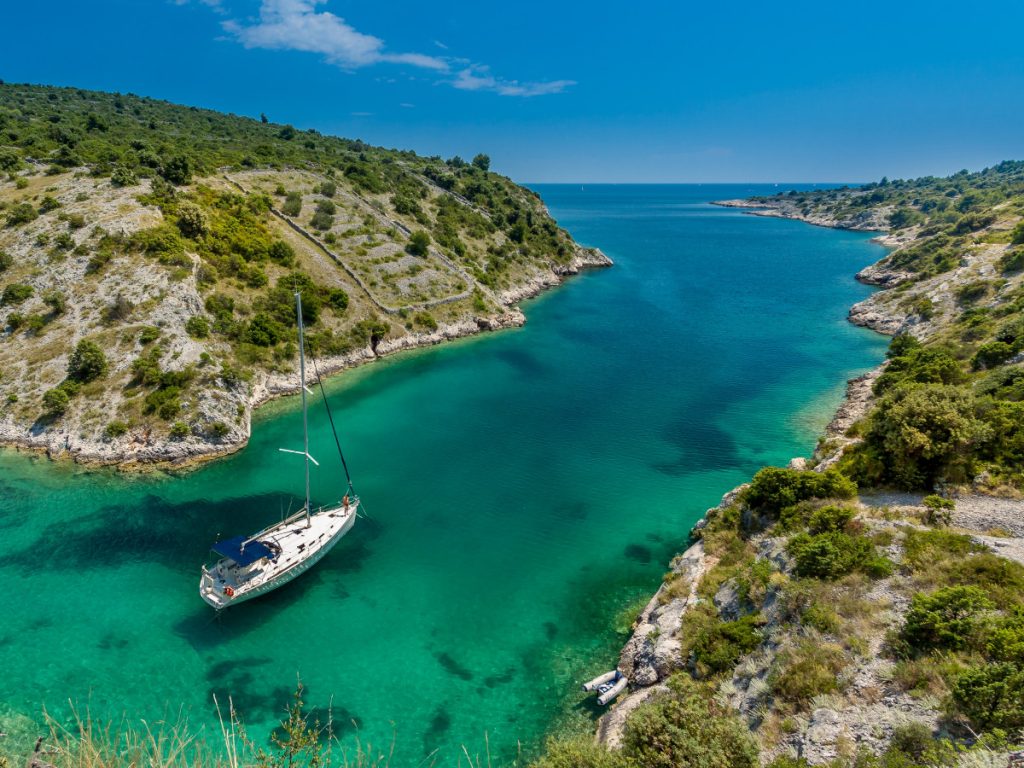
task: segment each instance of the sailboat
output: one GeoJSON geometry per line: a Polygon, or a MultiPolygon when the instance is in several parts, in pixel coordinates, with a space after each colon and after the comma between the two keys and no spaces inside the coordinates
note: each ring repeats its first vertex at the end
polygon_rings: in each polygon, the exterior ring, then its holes
{"type": "MultiPolygon", "coordinates": [[[[300,511],[250,536],[238,536],[216,542],[211,549],[222,558],[209,568],[203,565],[199,588],[202,599],[217,610],[248,600],[271,591],[287,583],[308,570],[323,558],[355,524],[360,501],[353,491],[351,479],[339,443],[338,449],[348,482],[347,492],[337,505],[312,510],[310,495],[310,464],[319,465],[309,452],[305,350],[301,294],[295,293],[299,337],[300,381],[302,401],[304,447],[302,451],[281,448],[282,452],[303,455],[305,464],[305,505],[300,511]]],[[[327,411],[333,429],[333,420],[328,403],[327,411]]]]}

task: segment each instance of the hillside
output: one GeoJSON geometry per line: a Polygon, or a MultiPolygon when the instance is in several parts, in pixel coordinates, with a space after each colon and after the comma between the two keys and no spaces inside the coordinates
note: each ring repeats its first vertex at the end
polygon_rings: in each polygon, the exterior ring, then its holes
{"type": "Polygon", "coordinates": [[[795,458],[788,468],[762,468],[750,482],[730,492],[694,527],[692,547],[674,559],[659,591],[639,612],[618,664],[630,681],[629,690],[600,721],[597,739],[553,741],[535,768],[631,768],[692,765],[872,767],[1005,766],[1024,726],[1024,383],[1024,163],[1007,162],[978,173],[878,184],[720,203],[825,226],[882,231],[893,251],[859,276],[883,289],[851,310],[850,320],[894,336],[884,365],[849,384],[847,397],[810,459],[795,458]]]}
{"type": "Polygon", "coordinates": [[[251,410],[268,397],[297,388],[293,290],[302,290],[310,350],[324,371],[333,371],[398,350],[525,322],[515,303],[586,267],[610,264],[600,251],[581,248],[552,220],[538,196],[489,170],[489,159],[429,158],[276,124],[133,96],[51,87],[1,84],[0,103],[0,441],[101,463],[186,462],[238,449],[249,437],[251,410]]]}

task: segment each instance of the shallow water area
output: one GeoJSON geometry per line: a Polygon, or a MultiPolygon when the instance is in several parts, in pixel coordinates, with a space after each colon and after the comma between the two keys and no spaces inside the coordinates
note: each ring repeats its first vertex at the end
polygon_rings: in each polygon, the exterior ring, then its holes
{"type": "MultiPolygon", "coordinates": [[[[199,568],[217,537],[251,532],[295,509],[303,484],[301,460],[277,450],[302,444],[296,398],[268,405],[257,417],[251,444],[239,454],[181,476],[93,472],[5,451],[0,460],[0,730],[18,714],[68,716],[69,698],[98,716],[175,720],[183,710],[195,726],[217,734],[212,695],[232,702],[261,741],[281,715],[300,674],[309,706],[332,712],[343,737],[386,747],[395,739],[395,765],[414,765],[433,752],[440,766],[485,750],[485,732],[495,763],[535,749],[549,728],[578,725],[593,716],[593,705],[578,693],[579,682],[614,666],[623,637],[615,628],[619,611],[653,590],[703,510],[762,465],[808,454],[842,394],[842,382],[880,362],[886,341],[845,322],[847,308],[870,293],[852,274],[885,253],[863,233],[833,231],[707,205],[708,200],[771,193],[773,186],[544,185],[536,187],[554,215],[582,243],[601,247],[617,262],[613,269],[589,272],[526,304],[527,326],[397,356],[339,377],[327,386],[366,516],[314,570],[282,589],[216,617],[198,596],[199,568]]],[[[345,489],[322,404],[310,411],[314,501],[335,502],[345,489]]]]}

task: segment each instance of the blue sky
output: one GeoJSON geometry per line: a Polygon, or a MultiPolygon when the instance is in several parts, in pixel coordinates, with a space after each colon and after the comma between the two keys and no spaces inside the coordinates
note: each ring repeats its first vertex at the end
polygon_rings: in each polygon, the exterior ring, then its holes
{"type": "Polygon", "coordinates": [[[354,2],[350,0],[53,0],[41,3],[4,3],[0,79],[131,92],[251,116],[266,112],[272,120],[443,157],[488,152],[493,168],[523,182],[611,182],[852,181],[946,173],[1024,157],[1024,2],[959,4],[865,0],[856,4],[809,2],[538,2],[354,2]]]}

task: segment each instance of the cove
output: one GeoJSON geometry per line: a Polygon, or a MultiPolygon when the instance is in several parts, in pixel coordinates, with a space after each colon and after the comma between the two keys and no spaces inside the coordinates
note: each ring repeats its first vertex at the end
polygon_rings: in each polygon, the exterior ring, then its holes
{"type": "MultiPolygon", "coordinates": [[[[124,476],[3,452],[0,462],[0,731],[28,736],[43,707],[59,719],[68,716],[69,698],[98,716],[176,720],[180,710],[213,738],[217,730],[211,695],[232,699],[257,739],[266,738],[301,674],[308,705],[323,712],[331,705],[340,731],[385,748],[395,736],[395,765],[414,765],[433,752],[438,765],[455,764],[462,752],[483,753],[485,732],[495,763],[536,749],[549,730],[584,726],[594,714],[578,683],[614,665],[623,636],[615,629],[618,613],[655,589],[670,558],[704,510],[761,466],[808,454],[842,395],[844,381],[881,361],[886,340],[845,323],[847,308],[870,293],[852,274],[885,253],[864,234],[830,230],[713,207],[707,201],[775,192],[771,185],[536,186],[555,217],[581,242],[605,249],[617,266],[583,275],[525,305],[526,327],[393,357],[336,378],[328,389],[366,517],[315,570],[276,592],[215,617],[197,595],[199,567],[216,536],[252,531],[290,510],[302,492],[301,462],[277,448],[297,448],[302,434],[294,398],[268,405],[259,413],[250,445],[239,454],[184,476],[124,476]]],[[[343,484],[321,405],[311,410],[311,451],[324,467],[314,474],[313,499],[335,501],[343,484]]]]}

